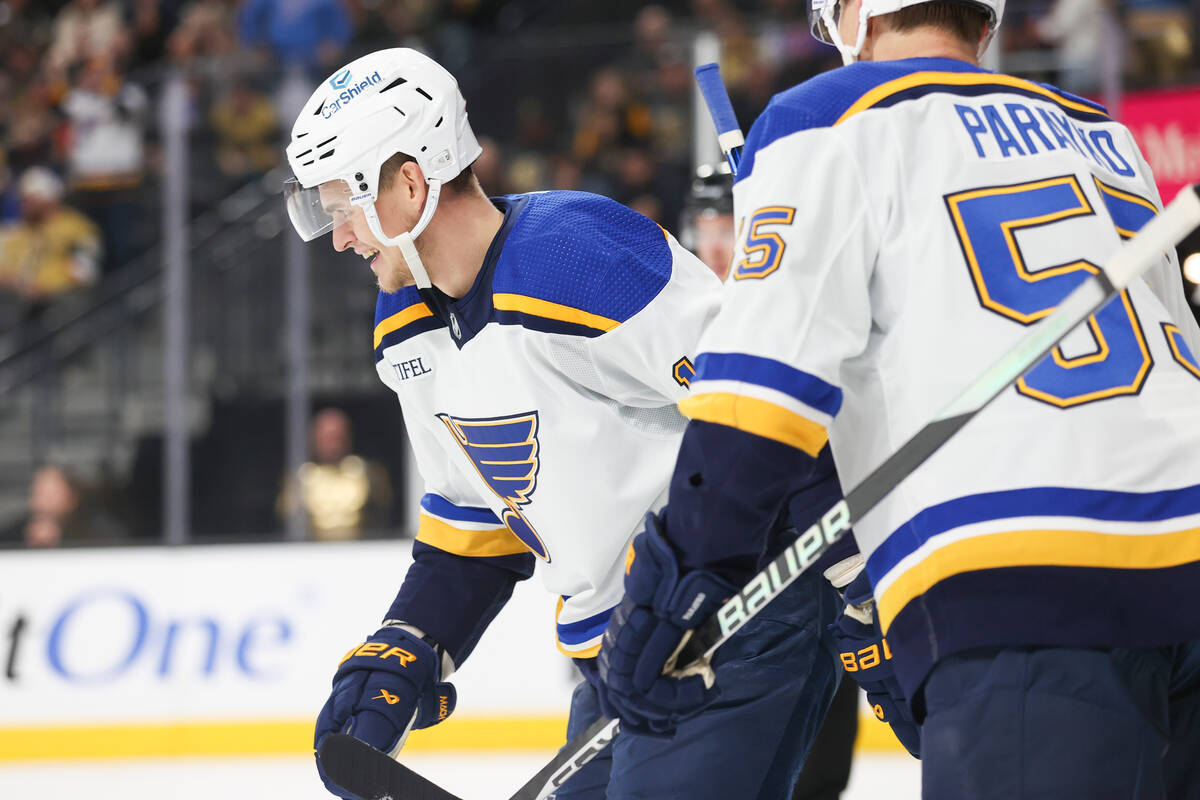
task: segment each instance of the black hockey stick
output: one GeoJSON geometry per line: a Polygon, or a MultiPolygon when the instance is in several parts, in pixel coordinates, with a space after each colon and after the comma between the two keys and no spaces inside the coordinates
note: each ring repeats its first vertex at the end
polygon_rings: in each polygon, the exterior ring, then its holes
{"type": "MultiPolygon", "coordinates": [[[[438,786],[406,766],[350,735],[332,734],[324,739],[318,749],[318,756],[326,773],[333,782],[368,800],[461,800],[461,798],[438,786]]],[[[581,734],[573,739],[566,747],[513,795],[509,800],[536,800],[552,793],[611,742],[617,733],[617,722],[601,717],[581,734]]]]}
{"type": "MultiPolygon", "coordinates": [[[[895,452],[724,604],[687,637],[675,662],[686,665],[708,657],[822,555],[885,496],[951,438],[965,424],[1045,356],[1067,334],[1112,299],[1175,244],[1200,225],[1200,187],[1186,186],[1171,204],[1142,228],[1100,271],[1075,288],[1057,308],[1039,323],[1008,353],[972,383],[950,405],[895,452]]],[[[354,759],[343,757],[346,736],[330,736],[321,747],[322,764],[334,781],[368,800],[459,800],[384,754],[364,745],[353,747],[354,759]]],[[[508,800],[541,800],[555,790],[617,736],[619,721],[601,718],[571,742],[508,800]]]]}
{"type": "Polygon", "coordinates": [[[326,774],[331,781],[359,796],[373,800],[459,800],[461,799],[409,769],[399,762],[358,739],[346,734],[331,734],[324,739],[318,749],[318,757],[326,774]]]}

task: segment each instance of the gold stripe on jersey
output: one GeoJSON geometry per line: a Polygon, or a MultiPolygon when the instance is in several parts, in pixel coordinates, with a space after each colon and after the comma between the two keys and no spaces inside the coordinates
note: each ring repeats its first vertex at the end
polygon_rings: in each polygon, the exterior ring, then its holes
{"type": "Polygon", "coordinates": [[[432,311],[422,302],[418,302],[384,319],[375,327],[373,347],[378,348],[385,336],[419,319],[432,316],[432,311]]]}
{"type": "Polygon", "coordinates": [[[925,85],[938,84],[961,86],[987,85],[1006,86],[1041,95],[1061,106],[1099,116],[1106,116],[1093,106],[1072,100],[1036,83],[1006,75],[971,73],[941,72],[918,72],[882,84],[867,92],[839,117],[834,125],[840,124],[856,114],[868,109],[889,97],[906,90],[925,85]]]}
{"type": "MultiPolygon", "coordinates": [[[[1144,197],[1121,190],[1102,182],[1093,176],[1094,183],[1100,192],[1119,199],[1126,202],[1142,206],[1148,209],[1152,214],[1157,215],[1159,211],[1158,207],[1152,202],[1144,197]]],[[[1138,232],[1125,229],[1115,224],[1118,234],[1124,239],[1132,238],[1138,232]]]]}
{"type": "Polygon", "coordinates": [[[1182,332],[1176,325],[1169,323],[1162,323],[1163,330],[1173,357],[1175,361],[1194,376],[1200,379],[1200,370],[1184,354],[1180,348],[1180,341],[1179,337],[1182,337],[1182,332]]]}
{"type": "Polygon", "coordinates": [[[489,557],[513,555],[526,553],[530,550],[506,527],[502,527],[479,531],[458,528],[422,512],[416,540],[455,555],[467,557],[489,557]]]}
{"type": "Polygon", "coordinates": [[[816,457],[829,439],[825,427],[783,407],[762,399],[729,393],[704,393],[683,398],[678,405],[680,412],[690,419],[720,424],[787,444],[816,457]]]}
{"type": "MultiPolygon", "coordinates": [[[[602,646],[602,642],[596,644],[585,649],[569,649],[556,637],[556,648],[563,654],[572,658],[593,658],[597,656],[602,646]]],[[[556,601],[555,617],[556,622],[564,607],[564,602],[561,596],[556,601]]]]}
{"type": "Polygon", "coordinates": [[[1002,532],[974,536],[937,549],[899,576],[878,598],[879,620],[885,633],[897,615],[907,604],[947,578],[964,573],[992,569],[1031,567],[1062,567],[1087,569],[1146,570],[1179,566],[1200,560],[1200,527],[1156,534],[1117,534],[1088,531],[1038,529],[1002,532]]]}
{"type": "Polygon", "coordinates": [[[602,642],[584,650],[568,650],[562,644],[556,640],[557,649],[563,654],[572,658],[593,658],[597,656],[602,646],[602,642]]]}
{"type": "Polygon", "coordinates": [[[617,327],[620,323],[616,320],[568,306],[524,295],[508,293],[495,293],[493,297],[493,305],[497,310],[517,312],[559,321],[576,324],[607,332],[617,327]]]}

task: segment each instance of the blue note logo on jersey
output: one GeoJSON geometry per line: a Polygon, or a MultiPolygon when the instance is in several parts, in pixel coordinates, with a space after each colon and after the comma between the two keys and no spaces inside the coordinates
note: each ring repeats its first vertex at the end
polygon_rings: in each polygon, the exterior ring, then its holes
{"type": "Polygon", "coordinates": [[[520,507],[528,504],[536,486],[539,465],[538,412],[532,411],[504,417],[479,419],[457,418],[444,413],[437,415],[473,464],[487,485],[507,506],[501,521],[537,556],[549,563],[550,557],[544,544],[530,523],[522,514],[520,507]]]}

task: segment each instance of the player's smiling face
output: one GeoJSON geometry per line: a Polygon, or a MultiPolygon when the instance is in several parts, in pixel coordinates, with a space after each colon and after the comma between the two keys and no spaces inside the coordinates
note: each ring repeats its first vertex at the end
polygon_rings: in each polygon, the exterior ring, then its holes
{"type": "MultiPolygon", "coordinates": [[[[391,293],[415,282],[399,248],[382,244],[371,230],[362,207],[351,204],[349,187],[344,181],[336,180],[321,184],[320,191],[322,205],[333,218],[335,227],[332,232],[334,250],[341,252],[351,250],[367,261],[382,291],[391,293]]],[[[376,210],[385,233],[409,231],[416,221],[398,218],[407,216],[390,201],[390,191],[376,201],[376,210]]]]}

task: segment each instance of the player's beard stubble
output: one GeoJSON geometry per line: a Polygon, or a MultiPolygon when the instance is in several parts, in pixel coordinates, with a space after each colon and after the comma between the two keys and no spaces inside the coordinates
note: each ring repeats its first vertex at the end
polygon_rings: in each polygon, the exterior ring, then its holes
{"type": "MultiPolygon", "coordinates": [[[[379,245],[380,253],[371,267],[376,276],[378,288],[385,293],[393,293],[406,286],[415,285],[415,280],[400,248],[396,246],[379,245]]],[[[430,262],[436,260],[431,250],[430,243],[421,235],[414,240],[415,247],[427,271],[430,269],[430,262]]],[[[412,230],[420,219],[418,214],[409,219],[400,220],[400,230],[412,230]]]]}
{"type": "Polygon", "coordinates": [[[402,288],[415,282],[399,247],[383,247],[372,265],[372,269],[376,276],[378,286],[381,291],[387,293],[394,293],[402,288]]]}

